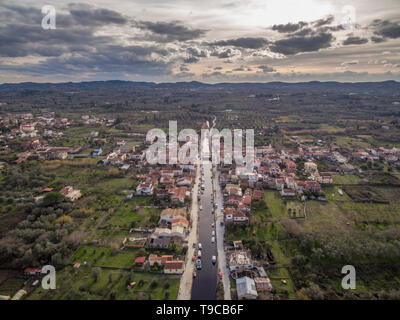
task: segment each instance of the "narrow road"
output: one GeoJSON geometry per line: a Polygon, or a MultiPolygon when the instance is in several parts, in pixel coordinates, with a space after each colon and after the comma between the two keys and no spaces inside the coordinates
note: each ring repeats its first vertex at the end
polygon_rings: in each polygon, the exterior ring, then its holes
{"type": "Polygon", "coordinates": [[[216,222],[215,221],[217,238],[216,239],[217,243],[218,259],[218,267],[221,271],[223,275],[222,282],[223,280],[224,294],[224,300],[231,300],[231,296],[230,283],[229,277],[230,273],[227,264],[226,256],[225,252],[224,243],[225,225],[221,225],[221,222],[224,222],[223,205],[223,196],[222,191],[220,187],[219,180],[219,172],[215,167],[215,173],[213,179],[215,194],[214,200],[218,207],[215,212],[215,216],[216,222]]]}
{"type": "MultiPolygon", "coordinates": [[[[202,183],[204,186],[204,190],[201,195],[200,200],[202,208],[199,213],[199,241],[202,245],[201,256],[201,269],[197,271],[197,275],[193,282],[192,293],[192,300],[215,300],[216,298],[217,279],[218,279],[216,263],[212,263],[212,257],[217,255],[217,251],[215,238],[215,226],[213,223],[215,218],[213,213],[213,190],[212,167],[212,163],[210,162],[211,150],[211,140],[209,136],[202,137],[200,142],[201,150],[200,155],[202,171],[202,183]]],[[[209,124],[207,120],[207,126],[209,129],[209,124]]]]}
{"type": "Polygon", "coordinates": [[[192,226],[189,234],[187,239],[188,241],[188,247],[185,264],[185,269],[181,279],[178,294],[178,300],[190,300],[191,296],[193,280],[194,263],[192,261],[192,257],[194,254],[195,250],[193,247],[193,243],[198,243],[198,215],[199,211],[198,204],[198,186],[201,172],[200,167],[200,160],[197,161],[196,168],[196,176],[192,190],[192,195],[191,218],[192,226]]]}
{"type": "Polygon", "coordinates": [[[204,184],[204,190],[201,195],[200,202],[202,208],[199,212],[199,241],[202,245],[201,256],[201,269],[197,271],[197,275],[193,282],[192,293],[192,300],[216,300],[217,275],[217,267],[216,263],[212,263],[212,256],[217,256],[216,242],[212,240],[212,232],[216,230],[211,226],[214,221],[213,206],[213,189],[212,180],[211,163],[206,163],[203,159],[202,163],[204,184]]]}

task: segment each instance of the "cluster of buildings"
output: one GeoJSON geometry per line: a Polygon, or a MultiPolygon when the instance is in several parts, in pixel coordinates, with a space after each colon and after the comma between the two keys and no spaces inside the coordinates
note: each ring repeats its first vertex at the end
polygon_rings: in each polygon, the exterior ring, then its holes
{"type": "Polygon", "coordinates": [[[21,146],[23,152],[17,154],[17,158],[14,163],[19,163],[24,161],[28,159],[31,160],[63,160],[74,157],[83,149],[79,146],[75,147],[50,147],[46,141],[36,140],[31,141],[22,143],[21,146]]]}
{"type": "Polygon", "coordinates": [[[396,147],[390,148],[380,147],[375,149],[359,149],[353,152],[352,152],[350,156],[352,160],[359,161],[367,161],[372,163],[380,160],[387,163],[394,163],[400,165],[400,148],[394,148],[396,147]]]}
{"type": "Polygon", "coordinates": [[[184,261],[176,258],[172,255],[163,255],[159,256],[155,254],[150,254],[147,258],[144,256],[137,257],[133,263],[137,266],[145,266],[147,263],[151,267],[157,266],[162,268],[164,274],[176,274],[181,275],[184,271],[184,261]]]}
{"type": "MultiPolygon", "coordinates": [[[[225,222],[229,224],[248,224],[251,213],[251,202],[263,199],[263,189],[273,189],[278,191],[282,197],[300,197],[303,201],[307,198],[321,200],[327,200],[321,186],[333,184],[333,173],[353,173],[358,171],[351,162],[356,161],[373,161],[380,160],[388,162],[398,161],[400,154],[400,148],[382,148],[363,150],[343,150],[334,144],[324,147],[322,143],[310,146],[298,142],[298,147],[293,150],[276,150],[271,145],[254,148],[254,168],[250,173],[245,167],[234,164],[230,165],[220,164],[221,173],[219,177],[220,184],[225,185],[224,194],[224,212],[225,222]],[[319,170],[317,163],[320,160],[328,160],[336,169],[329,172],[319,170]],[[302,167],[300,171],[299,167],[300,163],[302,167]]],[[[221,160],[223,157],[224,145],[221,145],[221,160]]]]}
{"type": "Polygon", "coordinates": [[[9,114],[6,116],[0,116],[0,126],[8,129],[4,133],[0,134],[0,142],[4,142],[20,138],[25,139],[33,138],[31,139],[50,138],[61,138],[64,134],[62,131],[68,128],[73,124],[96,125],[112,126],[115,122],[115,119],[98,118],[86,115],[82,116],[81,120],[74,120],[66,118],[59,118],[55,116],[55,112],[48,112],[46,111],[34,116],[32,113],[16,114],[9,114]]]}
{"type": "MultiPolygon", "coordinates": [[[[237,184],[236,190],[240,187],[244,187],[252,189],[259,189],[268,188],[278,190],[283,197],[290,196],[295,196],[298,194],[310,193],[318,196],[322,191],[321,184],[328,184],[332,183],[332,172],[319,172],[316,164],[312,162],[313,158],[312,153],[306,152],[300,148],[297,152],[293,151],[277,151],[270,146],[256,148],[255,155],[254,168],[252,172],[247,172],[243,166],[222,166],[220,178],[220,183],[226,183],[228,188],[233,183],[237,184]],[[299,159],[305,161],[303,173],[308,176],[306,180],[300,180],[298,177],[298,164],[295,162],[299,159]]],[[[244,206],[247,202],[250,206],[254,191],[257,199],[262,194],[258,191],[247,190],[241,202],[238,198],[241,195],[232,194],[232,191],[226,188],[229,198],[226,204],[237,203],[236,206],[241,209],[238,205],[244,206]]],[[[317,157],[321,156],[319,152],[317,157]]]]}
{"type": "Polygon", "coordinates": [[[115,119],[113,119],[99,118],[93,115],[83,115],[82,114],[80,123],[87,125],[99,125],[103,126],[103,125],[107,126],[111,126],[114,125],[115,121],[115,119]]]}
{"type": "Polygon", "coordinates": [[[242,190],[240,185],[230,184],[226,184],[224,192],[224,195],[226,199],[224,206],[225,206],[224,213],[225,223],[230,224],[249,224],[249,217],[251,213],[251,205],[252,201],[257,199],[259,200],[263,198],[263,191],[259,190],[254,190],[247,188],[243,194],[242,190]]]}
{"type": "Polygon", "coordinates": [[[75,189],[71,186],[67,186],[63,188],[58,192],[61,194],[65,197],[66,200],[73,202],[80,198],[81,197],[81,193],[80,190],[75,189]]]}
{"type": "MultiPolygon", "coordinates": [[[[73,202],[79,199],[82,195],[80,190],[76,189],[75,189],[71,186],[67,186],[58,191],[60,192],[59,193],[64,196],[64,199],[68,201],[73,202]]],[[[45,196],[45,194],[53,191],[55,189],[48,187],[42,189],[42,194],[36,197],[35,198],[36,201],[42,200],[45,196]]]]}
{"type": "Polygon", "coordinates": [[[152,248],[168,248],[172,240],[176,243],[181,243],[185,242],[186,237],[189,232],[190,226],[189,222],[187,219],[187,213],[186,209],[180,208],[167,208],[162,211],[160,215],[158,226],[151,234],[148,239],[147,247],[152,248]]]}
{"type": "Polygon", "coordinates": [[[239,300],[246,299],[256,299],[260,293],[271,294],[272,289],[272,285],[270,280],[263,267],[259,267],[255,266],[251,258],[250,252],[248,250],[244,250],[241,245],[241,249],[228,252],[227,255],[229,269],[236,282],[236,291],[239,300]]]}
{"type": "MultiPolygon", "coordinates": [[[[95,149],[92,154],[80,154],[82,149],[80,146],[74,147],[58,147],[50,146],[46,140],[50,138],[59,138],[64,136],[63,130],[67,129],[73,124],[84,124],[91,125],[96,124],[109,126],[114,124],[115,119],[99,119],[95,117],[86,116],[82,116],[81,120],[73,120],[66,118],[56,118],[54,112],[45,112],[35,116],[31,113],[21,114],[14,114],[4,117],[0,117],[0,126],[8,129],[0,134],[0,147],[3,152],[11,151],[6,142],[18,139],[23,139],[21,146],[22,152],[18,153],[15,163],[19,163],[28,159],[39,160],[47,160],[72,158],[79,157],[101,156],[103,152],[102,148],[95,149]]],[[[134,146],[130,146],[123,142],[119,141],[115,150],[107,155],[105,163],[119,164],[134,157],[134,146]]],[[[101,146],[107,142],[106,139],[98,138],[99,132],[92,132],[90,136],[90,140],[93,144],[101,146]]]]}
{"type": "MultiPolygon", "coordinates": [[[[126,161],[129,160],[136,160],[137,156],[135,153],[135,146],[126,144],[126,143],[122,144],[117,142],[117,147],[111,152],[106,155],[105,156],[103,160],[104,164],[109,164],[117,166],[123,166],[126,161]]],[[[100,156],[103,152],[101,148],[97,149],[95,149],[91,155],[100,156]]]]}
{"type": "Polygon", "coordinates": [[[154,229],[138,230],[139,231],[145,231],[149,233],[148,237],[134,238],[125,238],[122,243],[123,247],[140,248],[144,247],[154,249],[168,249],[171,243],[180,244],[178,245],[186,244],[186,238],[190,229],[190,224],[187,218],[187,211],[183,208],[167,208],[162,211],[159,218],[158,226],[154,229]]]}
{"type": "Polygon", "coordinates": [[[194,172],[185,170],[180,167],[167,167],[161,168],[148,168],[148,173],[139,175],[140,182],[136,188],[136,195],[155,195],[156,198],[170,206],[177,207],[183,207],[187,206],[189,198],[191,197],[191,190],[194,179],[194,172]]]}
{"type": "Polygon", "coordinates": [[[10,115],[0,118],[0,124],[9,130],[0,136],[0,140],[5,140],[3,141],[12,140],[18,138],[36,138],[42,135],[45,137],[59,137],[63,135],[60,130],[67,128],[72,124],[72,120],[65,118],[56,118],[54,112],[44,112],[40,115],[34,117],[32,113],[10,115]]]}

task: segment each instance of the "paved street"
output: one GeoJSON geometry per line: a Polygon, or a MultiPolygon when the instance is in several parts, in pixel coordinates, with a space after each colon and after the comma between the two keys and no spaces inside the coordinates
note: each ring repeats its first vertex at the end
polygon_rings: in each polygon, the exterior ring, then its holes
{"type": "Polygon", "coordinates": [[[191,217],[192,227],[189,234],[188,239],[188,248],[186,257],[185,268],[184,272],[181,278],[179,290],[178,295],[178,300],[190,300],[191,296],[193,277],[194,264],[192,261],[192,257],[194,254],[195,249],[193,248],[192,244],[198,242],[198,211],[199,213],[198,204],[198,185],[200,177],[201,172],[199,162],[197,162],[196,177],[192,191],[192,198],[191,217]]]}
{"type": "Polygon", "coordinates": [[[225,226],[221,226],[220,223],[224,221],[224,217],[222,208],[223,204],[223,197],[219,182],[219,172],[215,169],[214,181],[215,199],[214,199],[218,206],[215,213],[216,223],[216,234],[218,257],[218,268],[222,271],[223,275],[224,297],[225,300],[231,300],[230,284],[229,275],[230,273],[228,267],[227,269],[226,256],[224,246],[224,240],[225,226]]]}

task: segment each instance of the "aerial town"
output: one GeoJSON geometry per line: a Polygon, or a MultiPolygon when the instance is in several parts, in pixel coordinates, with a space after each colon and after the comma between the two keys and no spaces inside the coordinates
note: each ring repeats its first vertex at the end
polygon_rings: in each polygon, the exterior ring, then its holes
{"type": "MultiPolygon", "coordinates": [[[[318,315],[344,313],[343,301],[400,300],[400,1],[335,0],[203,0],[116,0],[66,1],[0,0],[0,298],[17,318],[19,309],[33,314],[59,314],[61,309],[65,317],[86,316],[63,303],[84,304],[90,318],[97,312],[123,312],[123,304],[135,318],[141,310],[147,318],[183,318],[272,316],[271,308],[277,308],[280,316],[304,306],[308,315],[316,304],[342,301],[318,315]],[[46,308],[55,305],[55,313],[46,308]]],[[[372,303],[360,308],[383,310],[372,303]]]]}
{"type": "MultiPolygon", "coordinates": [[[[11,269],[3,273],[0,294],[6,299],[220,299],[315,299],[322,291],[316,282],[313,289],[306,288],[296,273],[301,267],[296,264],[340,260],[344,257],[322,246],[302,255],[287,243],[287,238],[299,237],[301,250],[306,250],[309,241],[324,241],[306,238],[309,228],[325,230],[323,224],[338,223],[344,228],[361,228],[367,218],[358,212],[357,204],[372,203],[396,210],[396,199],[381,197],[383,190],[398,190],[399,181],[395,176],[400,164],[400,148],[394,146],[362,147],[347,146],[320,136],[291,135],[287,137],[289,148],[272,142],[254,148],[254,168],[249,172],[239,164],[214,164],[209,154],[199,156],[193,163],[153,165],[146,160],[146,151],[150,144],[141,125],[129,132],[121,131],[121,118],[85,114],[61,117],[54,110],[28,113],[5,113],[0,118],[2,203],[1,211],[3,216],[1,249],[2,263],[11,269]],[[40,282],[43,277],[41,266],[49,263],[57,266],[60,288],[53,292],[41,288],[40,282]],[[73,279],[74,286],[67,285],[73,279]]],[[[218,115],[199,123],[202,129],[218,125],[218,115]]],[[[233,110],[225,110],[223,118],[232,117],[233,110]]],[[[224,158],[225,146],[221,141],[219,153],[224,158]]],[[[389,125],[383,124],[379,130],[389,131],[389,125]]],[[[376,216],[374,223],[379,224],[380,219],[376,216]]],[[[261,132],[270,130],[263,125],[261,132]]]]}

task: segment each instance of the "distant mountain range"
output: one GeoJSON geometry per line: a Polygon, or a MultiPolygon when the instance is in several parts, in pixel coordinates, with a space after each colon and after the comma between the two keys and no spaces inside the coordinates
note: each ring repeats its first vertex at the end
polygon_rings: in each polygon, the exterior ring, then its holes
{"type": "Polygon", "coordinates": [[[223,83],[209,84],[195,81],[189,82],[164,83],[146,82],[141,82],[113,80],[107,81],[73,82],[59,83],[39,83],[27,82],[14,84],[6,83],[0,85],[0,91],[5,91],[25,89],[36,90],[59,90],[63,91],[80,90],[101,88],[138,89],[170,89],[174,90],[185,89],[232,90],[248,90],[257,92],[261,90],[289,92],[297,92],[336,91],[350,93],[366,93],[373,94],[375,90],[380,92],[385,91],[392,92],[396,90],[400,90],[400,82],[394,81],[345,83],[339,82],[322,82],[316,81],[292,83],[278,82],[256,83],[223,83]]]}

